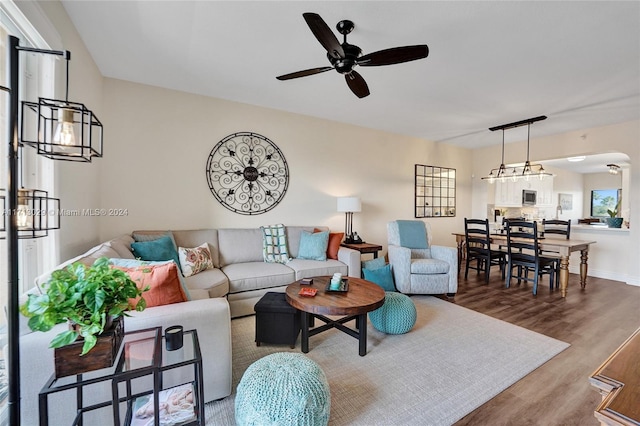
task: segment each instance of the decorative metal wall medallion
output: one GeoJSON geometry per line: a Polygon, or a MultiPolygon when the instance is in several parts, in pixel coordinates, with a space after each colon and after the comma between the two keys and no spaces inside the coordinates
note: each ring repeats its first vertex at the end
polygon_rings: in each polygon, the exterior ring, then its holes
{"type": "Polygon", "coordinates": [[[280,149],[269,139],[259,134],[248,132],[237,132],[226,137],[216,144],[210,153],[207,161],[206,174],[209,187],[215,198],[226,208],[236,213],[247,215],[255,215],[264,213],[274,208],[283,198],[288,187],[289,179],[289,171],[287,163],[280,149]]]}

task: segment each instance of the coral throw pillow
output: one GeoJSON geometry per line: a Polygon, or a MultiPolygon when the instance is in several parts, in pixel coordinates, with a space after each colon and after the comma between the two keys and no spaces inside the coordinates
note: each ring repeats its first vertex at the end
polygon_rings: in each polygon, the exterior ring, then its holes
{"type": "Polygon", "coordinates": [[[199,246],[194,248],[189,248],[179,247],[178,252],[182,271],[184,276],[187,277],[194,275],[205,270],[213,268],[212,257],[207,243],[206,242],[199,246]]]}
{"type": "MultiPolygon", "coordinates": [[[[138,287],[142,289],[147,286],[151,287],[148,291],[144,292],[142,296],[147,303],[147,307],[159,306],[188,301],[187,297],[181,285],[178,268],[174,261],[169,263],[157,265],[145,265],[134,267],[123,267],[112,265],[112,268],[120,269],[129,275],[133,281],[137,283],[138,287]]],[[[139,299],[130,299],[130,304],[134,306],[139,299]]]]}
{"type": "Polygon", "coordinates": [[[329,233],[329,240],[327,250],[327,258],[332,259],[338,260],[338,252],[345,233],[329,233]]]}
{"type": "MultiPolygon", "coordinates": [[[[338,260],[338,252],[345,233],[330,233],[328,241],[326,257],[330,259],[338,260]]],[[[324,232],[320,229],[314,228],[314,233],[324,232]]]]}

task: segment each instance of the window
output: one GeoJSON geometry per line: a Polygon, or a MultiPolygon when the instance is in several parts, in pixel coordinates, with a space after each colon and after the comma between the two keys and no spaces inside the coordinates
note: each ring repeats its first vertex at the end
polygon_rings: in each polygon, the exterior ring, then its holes
{"type": "MultiPolygon", "coordinates": [[[[55,266],[57,241],[55,236],[50,233],[48,237],[35,239],[20,239],[18,249],[20,256],[18,291],[23,292],[34,286],[34,277],[55,266]]],[[[43,40],[13,3],[3,1],[0,5],[0,85],[8,87],[7,62],[7,41],[9,33],[19,38],[21,46],[34,46],[46,49],[50,48],[43,40]]],[[[18,89],[20,100],[33,100],[39,97],[54,97],[54,59],[39,55],[22,52],[20,56],[20,81],[21,85],[18,89]]],[[[36,150],[27,147],[19,150],[21,169],[18,174],[19,178],[17,185],[29,189],[39,189],[54,194],[54,168],[53,161],[37,155],[36,150]]],[[[3,238],[0,242],[0,306],[2,310],[0,317],[0,424],[7,424],[7,373],[5,369],[2,347],[7,343],[5,309],[8,290],[7,240],[3,238]]],[[[7,146],[8,95],[3,90],[0,94],[0,188],[7,188],[7,146]]]]}
{"type": "Polygon", "coordinates": [[[605,189],[601,190],[591,190],[591,204],[590,215],[593,217],[609,217],[608,210],[616,210],[616,208],[620,199],[620,189],[605,189]]]}

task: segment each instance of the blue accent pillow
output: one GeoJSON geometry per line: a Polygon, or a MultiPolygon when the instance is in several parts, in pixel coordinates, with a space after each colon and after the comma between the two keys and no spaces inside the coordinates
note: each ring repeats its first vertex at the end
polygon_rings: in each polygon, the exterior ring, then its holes
{"type": "Polygon", "coordinates": [[[394,292],[396,291],[391,270],[391,265],[387,265],[383,267],[376,269],[363,269],[364,279],[372,282],[382,287],[385,291],[394,292]]]}
{"type": "Polygon", "coordinates": [[[397,220],[399,236],[399,241],[401,246],[404,247],[416,249],[429,249],[426,234],[426,227],[424,222],[415,220],[397,220]]]}
{"type": "Polygon", "coordinates": [[[180,271],[181,271],[179,256],[172,239],[168,234],[157,239],[150,241],[133,242],[130,246],[135,257],[147,261],[164,261],[171,260],[175,261],[180,271]]]}
{"type": "Polygon", "coordinates": [[[386,265],[386,261],[384,257],[379,257],[381,258],[376,258],[371,260],[363,261],[362,264],[363,269],[378,269],[383,267],[386,265]]]}
{"type": "MultiPolygon", "coordinates": [[[[109,261],[111,265],[127,268],[135,268],[141,266],[153,266],[165,264],[170,262],[174,262],[173,260],[163,261],[149,261],[134,259],[110,258],[109,261]]],[[[186,285],[185,279],[181,273],[178,273],[178,277],[182,288],[188,300],[192,300],[190,294],[186,285]]]]}
{"type": "Polygon", "coordinates": [[[306,231],[302,231],[297,259],[300,259],[326,261],[326,255],[329,237],[329,233],[328,231],[312,233],[306,231]]]}

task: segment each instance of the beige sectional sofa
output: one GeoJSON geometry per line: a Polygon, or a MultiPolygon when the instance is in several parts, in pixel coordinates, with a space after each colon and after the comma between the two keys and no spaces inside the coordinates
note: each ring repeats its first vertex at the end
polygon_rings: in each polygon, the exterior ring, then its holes
{"type": "MultiPolygon", "coordinates": [[[[254,314],[253,306],[267,291],[284,291],[287,285],[298,279],[320,275],[331,275],[335,272],[360,278],[360,253],[340,246],[337,260],[329,259],[325,261],[296,259],[302,231],[329,230],[325,227],[301,226],[288,226],[286,230],[289,250],[292,260],[285,264],[264,262],[262,251],[262,232],[260,228],[210,229],[171,231],[177,246],[192,248],[208,242],[215,267],[185,278],[191,301],[148,308],[144,311],[131,313],[131,317],[125,318],[125,330],[130,331],[156,326],[166,327],[177,324],[197,330],[203,359],[205,402],[222,398],[231,394],[231,337],[230,318],[254,314]]],[[[60,324],[48,333],[30,332],[25,321],[21,325],[21,359],[27,360],[21,374],[22,418],[25,425],[37,424],[38,414],[37,396],[45,380],[53,373],[53,350],[48,348],[51,338],[66,325],[60,324]]],[[[69,260],[54,269],[60,269],[76,261],[91,265],[99,257],[135,259],[131,250],[132,234],[164,234],[168,231],[135,231],[130,235],[124,235],[98,245],[79,256],[69,260]]],[[[70,397],[62,392],[49,401],[50,424],[69,424],[73,409],[63,402],[70,397]]],[[[106,383],[86,396],[87,401],[109,398],[109,389],[106,383]]],[[[108,421],[109,410],[101,410],[86,424],[101,424],[108,421]]],[[[38,285],[45,283],[51,274],[46,273],[36,279],[38,285]]],[[[176,384],[189,380],[178,375],[170,380],[176,384]]]]}
{"type": "MultiPolygon", "coordinates": [[[[340,246],[337,260],[329,259],[324,261],[297,259],[300,238],[303,231],[312,232],[316,229],[328,231],[328,228],[319,226],[287,226],[286,231],[288,247],[292,260],[285,264],[275,263],[265,263],[263,259],[263,234],[261,228],[233,228],[171,231],[178,247],[196,247],[205,242],[209,245],[215,267],[184,279],[193,298],[214,297],[226,297],[229,303],[232,318],[254,314],[253,306],[268,291],[284,291],[287,285],[302,278],[324,275],[331,275],[337,271],[347,276],[361,277],[360,252],[340,246]]],[[[130,245],[129,236],[108,243],[115,249],[119,247],[119,242],[123,240],[130,245]]],[[[134,231],[134,234],[163,234],[168,231],[134,231]]]]}

